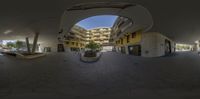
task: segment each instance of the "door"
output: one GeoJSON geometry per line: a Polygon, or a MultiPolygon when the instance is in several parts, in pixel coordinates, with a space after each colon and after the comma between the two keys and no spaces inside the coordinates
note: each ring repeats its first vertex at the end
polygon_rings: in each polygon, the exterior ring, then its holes
{"type": "Polygon", "coordinates": [[[121,47],[121,53],[125,54],[126,53],[125,48],[126,47],[121,47]]]}
{"type": "Polygon", "coordinates": [[[172,53],[171,48],[171,42],[169,40],[165,40],[165,55],[171,54],[172,53]]]}
{"type": "Polygon", "coordinates": [[[141,45],[131,45],[133,46],[128,46],[128,50],[130,55],[139,56],[141,56],[141,45]]]}
{"type": "Polygon", "coordinates": [[[58,44],[58,46],[57,51],[60,52],[65,52],[64,45],[62,44],[58,44]]]}

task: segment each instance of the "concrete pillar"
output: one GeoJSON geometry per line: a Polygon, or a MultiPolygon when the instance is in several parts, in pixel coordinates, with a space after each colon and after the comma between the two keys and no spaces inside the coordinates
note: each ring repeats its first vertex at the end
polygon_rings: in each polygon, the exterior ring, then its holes
{"type": "Polygon", "coordinates": [[[38,31],[36,34],[35,32],[35,35],[33,43],[32,53],[35,53],[35,51],[37,47],[37,43],[39,35],[38,31]]]}
{"type": "Polygon", "coordinates": [[[27,36],[26,39],[27,51],[29,53],[31,53],[29,41],[29,38],[27,36]]]}
{"type": "Polygon", "coordinates": [[[126,54],[129,55],[128,45],[126,45],[125,48],[126,54]]]}

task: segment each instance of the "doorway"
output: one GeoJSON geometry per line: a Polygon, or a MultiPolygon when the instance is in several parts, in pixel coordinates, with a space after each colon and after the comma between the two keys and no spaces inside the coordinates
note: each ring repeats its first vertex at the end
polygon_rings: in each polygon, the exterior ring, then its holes
{"type": "Polygon", "coordinates": [[[171,42],[170,41],[166,39],[165,42],[165,55],[171,54],[172,53],[171,48],[171,42]]]}
{"type": "Polygon", "coordinates": [[[128,50],[130,55],[139,56],[141,56],[141,45],[130,45],[132,46],[128,46],[128,50]]]}
{"type": "Polygon", "coordinates": [[[126,51],[125,47],[121,47],[121,53],[125,54],[126,52],[126,51]]]}

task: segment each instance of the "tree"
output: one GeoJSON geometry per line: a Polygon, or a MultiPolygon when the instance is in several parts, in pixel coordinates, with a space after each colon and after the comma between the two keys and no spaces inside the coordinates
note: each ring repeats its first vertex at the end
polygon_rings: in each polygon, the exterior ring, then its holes
{"type": "Polygon", "coordinates": [[[15,48],[16,46],[16,44],[11,42],[9,42],[5,45],[10,48],[15,48]]]}
{"type": "Polygon", "coordinates": [[[88,48],[94,51],[97,50],[101,49],[100,48],[100,45],[92,41],[93,42],[91,42],[85,46],[87,47],[85,48],[88,48]]]}
{"type": "Polygon", "coordinates": [[[22,41],[18,41],[17,40],[16,45],[17,50],[18,50],[23,47],[23,42],[22,41]]]}

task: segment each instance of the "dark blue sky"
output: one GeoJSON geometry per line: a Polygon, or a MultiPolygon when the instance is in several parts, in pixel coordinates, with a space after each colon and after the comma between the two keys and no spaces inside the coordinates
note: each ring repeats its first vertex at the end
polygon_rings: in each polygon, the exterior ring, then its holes
{"type": "Polygon", "coordinates": [[[109,15],[102,15],[98,16],[95,16],[87,18],[77,23],[76,25],[78,25],[86,29],[90,29],[98,27],[112,27],[114,23],[117,18],[117,16],[109,15]]]}

